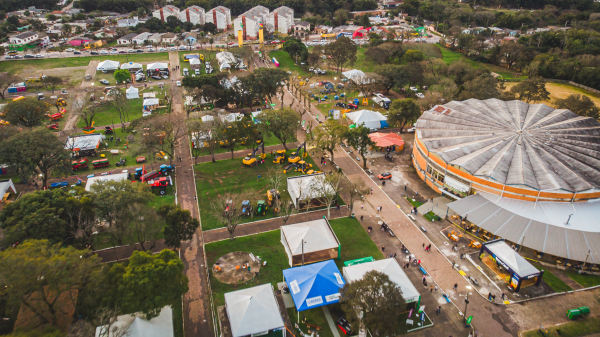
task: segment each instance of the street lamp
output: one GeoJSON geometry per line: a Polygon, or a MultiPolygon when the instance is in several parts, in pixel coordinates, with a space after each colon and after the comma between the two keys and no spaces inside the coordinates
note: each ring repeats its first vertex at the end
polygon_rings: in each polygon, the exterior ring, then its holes
{"type": "Polygon", "coordinates": [[[301,243],[302,245],[302,267],[304,264],[304,244],[307,243],[303,238],[301,243]]]}
{"type": "Polygon", "coordinates": [[[467,290],[465,301],[464,319],[466,323],[467,317],[467,309],[469,302],[468,295],[469,297],[469,291],[473,288],[469,285],[466,286],[467,290]]]}

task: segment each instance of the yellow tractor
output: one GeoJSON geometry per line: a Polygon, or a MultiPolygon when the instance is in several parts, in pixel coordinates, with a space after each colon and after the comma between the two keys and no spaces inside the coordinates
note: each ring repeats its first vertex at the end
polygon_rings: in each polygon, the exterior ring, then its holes
{"type": "Polygon", "coordinates": [[[156,152],[155,157],[156,159],[163,160],[167,158],[166,153],[162,151],[161,151],[157,153],[156,152]]]}
{"type": "Polygon", "coordinates": [[[297,151],[291,153],[290,157],[288,158],[288,162],[291,163],[295,163],[299,162],[302,158],[304,158],[308,156],[306,149],[306,142],[304,142],[298,147],[297,151]],[[303,148],[304,148],[302,154],[300,154],[300,152],[302,149],[303,148]]]}
{"type": "Polygon", "coordinates": [[[65,99],[63,98],[58,98],[56,102],[56,105],[60,107],[67,106],[67,103],[65,99]]]}
{"type": "Polygon", "coordinates": [[[303,160],[302,160],[298,162],[297,165],[296,171],[301,172],[304,174],[313,174],[314,172],[315,171],[311,169],[313,165],[306,162],[303,160]]]}
{"type": "Polygon", "coordinates": [[[273,163],[279,164],[283,164],[285,161],[287,157],[286,152],[285,150],[279,150],[275,152],[274,156],[273,163]]]}
{"type": "Polygon", "coordinates": [[[243,160],[243,164],[247,166],[251,167],[257,164],[258,161],[266,158],[266,154],[264,152],[264,143],[262,140],[258,140],[256,148],[254,148],[252,153],[248,153],[248,154],[243,160]],[[260,148],[262,148],[262,154],[257,155],[257,153],[260,148]]]}
{"type": "Polygon", "coordinates": [[[268,206],[273,206],[273,203],[275,199],[280,199],[280,194],[278,190],[275,189],[271,189],[267,191],[267,196],[268,206]]]}

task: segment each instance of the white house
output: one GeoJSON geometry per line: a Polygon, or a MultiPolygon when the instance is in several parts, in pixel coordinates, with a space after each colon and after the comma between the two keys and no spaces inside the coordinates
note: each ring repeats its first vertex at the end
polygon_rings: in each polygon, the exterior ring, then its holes
{"type": "Polygon", "coordinates": [[[194,5],[185,9],[179,13],[179,20],[183,22],[189,22],[193,24],[205,24],[205,9],[198,6],[194,5]]]}
{"type": "Polygon", "coordinates": [[[233,22],[235,36],[238,36],[238,31],[242,31],[243,36],[245,40],[254,40],[258,39],[260,25],[263,24],[263,25],[267,23],[267,18],[269,15],[269,9],[263,6],[256,6],[237,17],[233,22]]]}
{"type": "Polygon", "coordinates": [[[130,19],[129,18],[125,19],[121,19],[117,21],[117,26],[120,27],[124,28],[129,27],[135,27],[139,22],[139,20],[137,16],[130,19]]]}
{"type": "Polygon", "coordinates": [[[267,19],[267,23],[276,31],[280,33],[287,34],[291,32],[294,24],[294,10],[286,6],[282,6],[277,8],[270,13],[267,19]]]}
{"type": "Polygon", "coordinates": [[[38,33],[33,31],[30,31],[22,33],[9,37],[9,42],[10,44],[19,45],[27,44],[28,43],[34,41],[39,38],[38,37],[38,33]]]}
{"type": "Polygon", "coordinates": [[[119,45],[129,44],[132,44],[132,39],[136,37],[139,34],[135,33],[131,33],[129,34],[124,36],[116,40],[119,45]]]}
{"type": "Polygon", "coordinates": [[[172,5],[168,5],[152,12],[153,17],[157,18],[164,22],[166,22],[169,16],[173,16],[178,17],[180,12],[180,9],[172,5]]]}
{"type": "Polygon", "coordinates": [[[99,38],[103,38],[114,37],[116,34],[116,32],[112,30],[108,29],[101,29],[95,32],[95,37],[99,38]]]}
{"type": "Polygon", "coordinates": [[[145,44],[148,39],[152,36],[152,33],[146,32],[136,36],[136,37],[132,39],[132,43],[134,44],[141,45],[145,44]]]}
{"type": "Polygon", "coordinates": [[[166,43],[169,44],[174,42],[177,40],[177,36],[175,34],[171,33],[166,33],[161,36],[162,42],[162,43],[166,43]]]}
{"type": "Polygon", "coordinates": [[[230,28],[232,24],[231,15],[231,11],[227,8],[223,6],[218,6],[205,13],[205,23],[211,23],[215,24],[216,28],[220,30],[226,30],[230,28]]]}
{"type": "Polygon", "coordinates": [[[154,33],[156,34],[152,34],[149,38],[146,39],[152,43],[160,43],[162,40],[162,34],[158,33],[154,33]]]}

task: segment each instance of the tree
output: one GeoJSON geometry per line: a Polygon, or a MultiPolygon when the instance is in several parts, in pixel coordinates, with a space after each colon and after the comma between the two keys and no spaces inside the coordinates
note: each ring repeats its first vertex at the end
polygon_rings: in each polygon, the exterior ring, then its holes
{"type": "Polygon", "coordinates": [[[337,72],[339,72],[343,66],[347,64],[351,65],[356,62],[357,46],[352,40],[344,36],[342,36],[332,43],[327,44],[324,48],[326,54],[332,58],[328,59],[334,64],[337,72]]]}
{"type": "Polygon", "coordinates": [[[252,89],[261,97],[267,97],[269,101],[272,101],[272,97],[281,91],[281,89],[289,79],[289,74],[282,69],[276,68],[256,68],[249,76],[254,83],[253,88],[246,88],[248,89],[252,89]]]}
{"type": "Polygon", "coordinates": [[[34,314],[40,324],[57,326],[61,318],[70,316],[73,312],[66,312],[71,305],[66,305],[65,301],[71,301],[72,307],[76,306],[73,299],[77,298],[77,293],[89,288],[93,289],[100,284],[103,266],[100,258],[96,255],[89,255],[87,250],[78,250],[70,246],[52,245],[48,240],[28,240],[13,248],[0,252],[0,283],[8,285],[4,290],[13,305],[26,307],[34,314]]]}
{"type": "Polygon", "coordinates": [[[407,50],[404,55],[404,60],[408,63],[420,62],[424,60],[425,59],[425,55],[419,50],[407,50]]]}
{"type": "Polygon", "coordinates": [[[510,89],[509,94],[519,100],[524,101],[528,103],[532,101],[536,101],[549,100],[550,94],[546,88],[546,84],[545,80],[541,77],[532,77],[520,82],[514,86],[510,89]]]}
{"type": "Polygon", "coordinates": [[[45,129],[39,129],[26,132],[22,132],[17,134],[3,144],[0,148],[0,162],[7,164],[15,168],[22,178],[27,181],[31,175],[35,173],[36,169],[42,174],[43,188],[47,188],[47,180],[51,170],[66,171],[70,171],[70,153],[64,149],[64,143],[57,138],[55,134],[45,129]]]}
{"type": "Polygon", "coordinates": [[[299,115],[291,109],[286,109],[274,110],[271,109],[267,110],[263,110],[258,117],[262,122],[257,126],[262,132],[274,135],[278,139],[279,139],[286,150],[288,150],[287,145],[290,142],[296,141],[296,135],[300,121],[299,115]]]}
{"type": "Polygon", "coordinates": [[[334,12],[334,19],[337,27],[343,25],[349,20],[350,16],[350,12],[346,9],[340,8],[334,12]]]}
{"type": "Polygon", "coordinates": [[[369,148],[374,146],[375,142],[369,137],[370,129],[362,125],[361,125],[354,128],[348,129],[344,138],[347,140],[348,144],[356,150],[361,156],[363,160],[363,167],[366,171],[367,167],[367,157],[364,155],[369,152],[369,148]]]}
{"type": "Polygon", "coordinates": [[[420,62],[415,62],[408,64],[402,65],[402,76],[405,80],[411,86],[415,84],[423,84],[425,71],[422,66],[420,62]]]}
{"type": "MultiPolygon", "coordinates": [[[[81,106],[71,108],[78,109],[79,111],[79,115],[84,121],[86,125],[86,127],[91,127],[92,125],[93,120],[97,112],[97,105],[93,104],[90,104],[85,107],[81,107],[81,106]]],[[[72,104],[75,106],[76,103],[72,104]]]]}
{"type": "Polygon", "coordinates": [[[133,204],[129,206],[129,211],[132,215],[130,236],[131,236],[131,242],[138,243],[142,251],[151,251],[156,245],[164,228],[164,219],[160,217],[155,209],[141,204],[133,204]]]}
{"type": "Polygon", "coordinates": [[[111,101],[113,108],[117,111],[121,124],[121,128],[124,129],[125,127],[125,120],[128,119],[128,107],[126,94],[121,90],[116,88],[112,88],[107,94],[111,101]]]}
{"type": "Polygon", "coordinates": [[[512,41],[504,42],[500,48],[500,53],[504,58],[506,64],[509,69],[521,58],[525,48],[523,44],[512,41]]]}
{"type": "Polygon", "coordinates": [[[230,235],[230,239],[233,240],[235,231],[238,225],[240,220],[243,215],[241,205],[244,200],[248,200],[249,198],[246,193],[233,193],[227,192],[213,200],[210,206],[212,211],[212,215],[216,221],[224,227],[226,227],[230,235]]]}
{"type": "Polygon", "coordinates": [[[348,194],[348,199],[349,205],[348,203],[349,212],[352,213],[354,205],[354,201],[359,200],[364,200],[365,198],[364,196],[368,194],[370,190],[369,188],[362,179],[361,179],[354,183],[347,179],[348,184],[350,185],[344,188],[348,194]]]}
{"type": "Polygon", "coordinates": [[[600,119],[600,110],[588,96],[584,95],[574,94],[570,94],[567,98],[563,99],[557,99],[555,103],[557,108],[562,109],[568,109],[577,114],[581,116],[590,117],[596,119],[600,119]]]}
{"type": "Polygon", "coordinates": [[[126,82],[131,78],[131,75],[129,71],[125,69],[119,69],[114,71],[114,80],[115,78],[117,84],[122,83],[126,86],[126,82]]]}
{"type": "Polygon", "coordinates": [[[447,66],[446,62],[442,60],[444,59],[431,57],[426,60],[425,65],[427,71],[431,74],[435,81],[439,81],[442,77],[442,76],[446,75],[448,68],[448,64],[447,66]]]}
{"type": "Polygon", "coordinates": [[[403,77],[402,66],[396,65],[384,64],[386,65],[380,65],[375,67],[375,72],[380,78],[380,83],[385,89],[387,93],[391,89],[395,87],[401,86],[405,80],[403,77]]]}
{"type": "Polygon", "coordinates": [[[31,98],[29,99],[24,99],[16,101],[10,101],[4,109],[4,119],[14,125],[18,125],[26,127],[32,127],[40,125],[43,120],[47,119],[46,114],[48,111],[48,105],[44,102],[31,98]]]}
{"type": "Polygon", "coordinates": [[[369,271],[359,280],[347,283],[340,291],[340,301],[342,304],[342,309],[346,316],[346,318],[353,327],[366,328],[375,336],[382,336],[393,335],[396,327],[398,314],[405,308],[405,301],[402,296],[402,292],[398,285],[389,279],[389,276],[379,271],[369,271]]]}
{"type": "Polygon", "coordinates": [[[177,206],[166,204],[159,208],[158,213],[164,220],[166,224],[164,230],[165,243],[170,247],[180,248],[182,240],[183,241],[191,240],[195,232],[199,226],[199,221],[191,216],[190,210],[184,210],[177,206]]]}
{"type": "Polygon", "coordinates": [[[320,128],[316,128],[310,136],[310,141],[318,150],[329,153],[331,157],[331,161],[334,162],[334,152],[340,144],[344,138],[348,129],[346,125],[341,124],[338,120],[328,119],[320,128]]]}
{"type": "Polygon", "coordinates": [[[64,82],[63,78],[56,76],[48,76],[48,75],[42,78],[42,82],[45,86],[51,90],[52,94],[53,94],[57,87],[61,86],[64,82]]]}
{"type": "Polygon", "coordinates": [[[501,96],[501,82],[497,82],[499,81],[491,75],[487,73],[484,73],[472,80],[467,82],[463,85],[463,89],[459,96],[459,100],[465,100],[473,98],[483,100],[493,98],[497,98],[501,96]]]}
{"type": "Polygon", "coordinates": [[[311,199],[313,195],[318,195],[321,200],[326,204],[327,210],[327,218],[331,220],[330,211],[332,204],[337,205],[337,201],[338,193],[340,189],[340,185],[344,176],[342,173],[336,172],[331,172],[331,174],[326,175],[324,174],[316,175],[309,186],[310,192],[306,195],[311,195],[311,199]]]}
{"type": "Polygon", "coordinates": [[[61,27],[61,31],[66,35],[68,36],[71,33],[72,29],[71,25],[67,23],[64,23],[61,27]]]}
{"type": "MultiPolygon", "coordinates": [[[[279,218],[282,220],[282,226],[286,226],[287,222],[291,216],[297,213],[297,209],[295,208],[290,196],[289,197],[289,193],[284,193],[278,197],[274,198],[272,206],[274,209],[274,213],[278,213],[279,218]]],[[[277,167],[269,170],[269,189],[273,189],[277,191],[283,190],[286,186],[287,178],[286,174],[283,173],[282,170],[277,167]]]]}
{"type": "Polygon", "coordinates": [[[184,274],[184,265],[175,252],[166,249],[155,255],[146,252],[134,251],[127,265],[119,263],[112,266],[108,273],[108,283],[112,288],[105,301],[110,303],[109,307],[119,306],[123,312],[128,313],[139,311],[145,314],[148,320],[158,316],[164,306],[169,305],[181,299],[182,295],[188,291],[188,279],[184,274]]]}
{"type": "Polygon", "coordinates": [[[153,195],[148,184],[133,184],[129,181],[98,181],[91,186],[91,191],[98,217],[104,219],[108,224],[109,232],[114,245],[122,245],[124,240],[125,236],[129,234],[131,217],[129,206],[137,204],[144,205],[154,198],[154,193],[153,195]]]}
{"type": "Polygon", "coordinates": [[[4,72],[5,73],[0,73],[0,96],[4,101],[5,97],[5,93],[8,88],[15,83],[19,82],[20,78],[14,75],[4,72]]]}
{"type": "Polygon", "coordinates": [[[298,39],[294,38],[289,38],[284,42],[283,46],[283,50],[288,53],[290,57],[294,60],[297,65],[299,57],[302,62],[304,62],[308,56],[308,50],[305,44],[298,39]]]}
{"type": "Polygon", "coordinates": [[[185,121],[182,116],[173,114],[168,114],[149,120],[144,126],[149,130],[142,138],[142,145],[143,149],[154,154],[164,152],[168,155],[171,166],[175,155],[175,150],[184,140],[187,135],[187,132],[185,128],[185,121]]]}
{"type": "Polygon", "coordinates": [[[399,124],[401,133],[405,126],[413,123],[419,118],[421,114],[420,110],[418,106],[413,99],[406,99],[400,100],[400,99],[392,102],[391,106],[388,113],[388,123],[393,126],[399,124]]]}

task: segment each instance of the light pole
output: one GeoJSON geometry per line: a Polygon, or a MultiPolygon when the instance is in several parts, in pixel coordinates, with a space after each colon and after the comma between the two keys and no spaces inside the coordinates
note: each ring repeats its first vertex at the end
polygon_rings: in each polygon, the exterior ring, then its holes
{"type": "Polygon", "coordinates": [[[466,286],[467,290],[465,301],[464,319],[466,323],[467,317],[467,310],[469,302],[468,295],[469,297],[469,291],[473,288],[469,285],[466,286]]]}
{"type": "Polygon", "coordinates": [[[303,238],[302,240],[302,267],[304,264],[304,245],[306,242],[303,238]]]}

